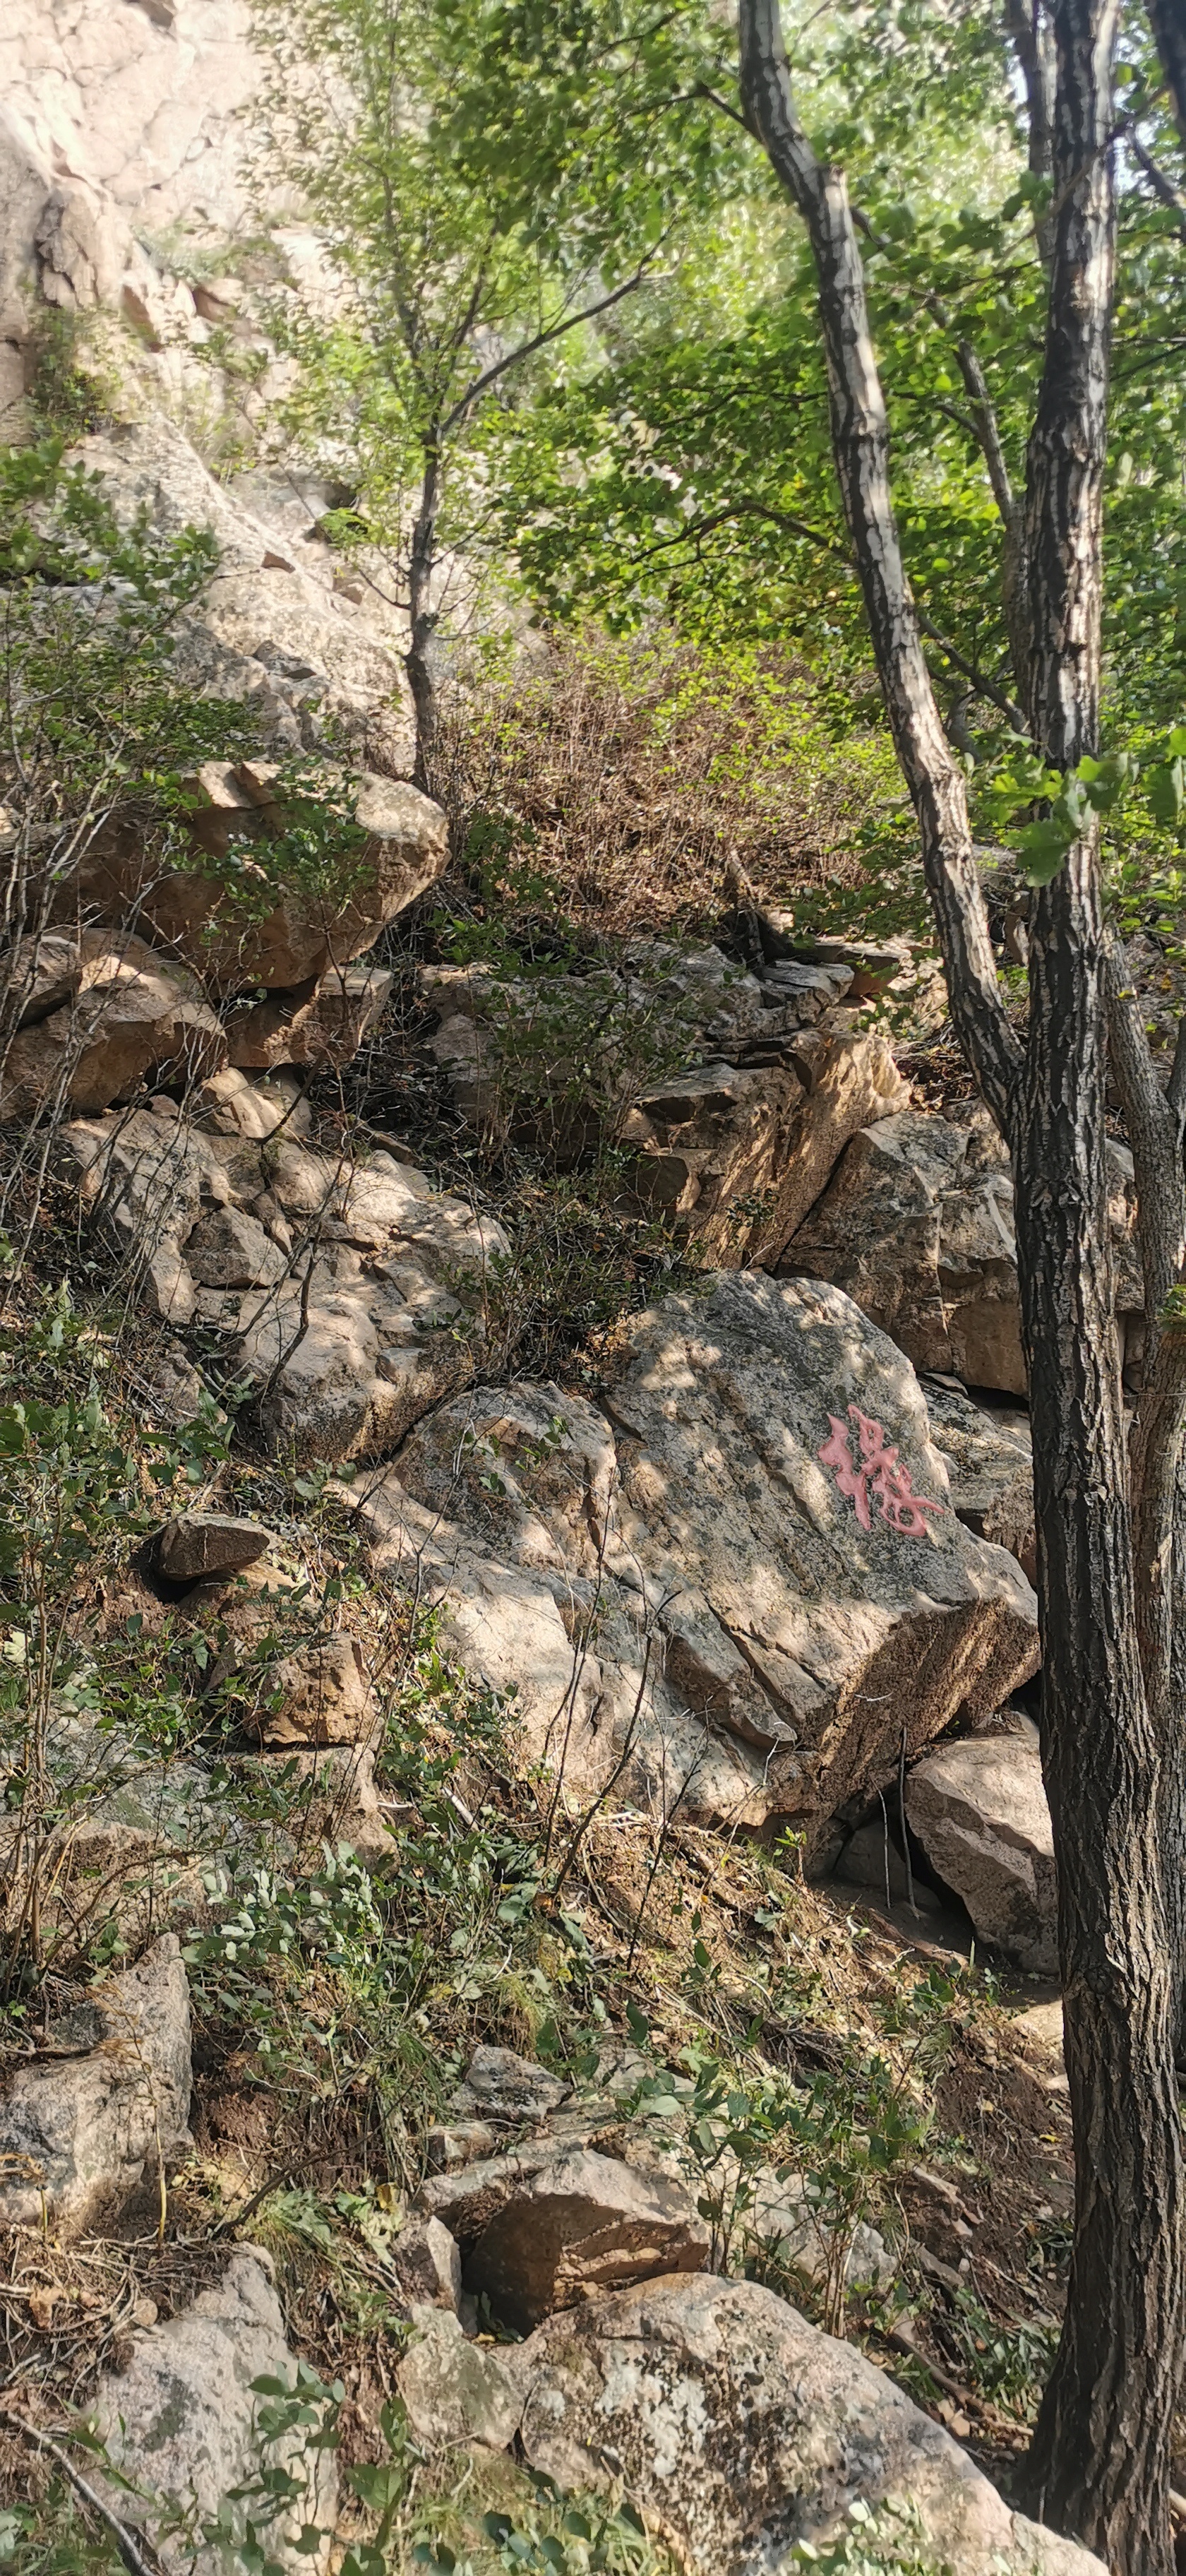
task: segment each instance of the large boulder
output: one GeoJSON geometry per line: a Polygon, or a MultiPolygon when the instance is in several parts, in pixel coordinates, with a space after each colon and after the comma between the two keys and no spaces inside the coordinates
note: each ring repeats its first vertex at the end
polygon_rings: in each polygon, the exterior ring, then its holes
{"type": "Polygon", "coordinates": [[[19,2064],[0,2103],[0,2225],[41,2227],[48,2217],[62,2232],[75,2234],[103,2211],[117,2206],[159,2159],[165,2165],[187,2148],[191,2079],[189,1993],[177,1937],[169,1933],[157,1941],[138,1965],[97,1985],[58,2027],[53,2037],[68,2054],[52,2054],[19,2064]]]}
{"type": "MultiPolygon", "coordinates": [[[[284,826],[285,810],[251,764],[232,766],[211,762],[198,771],[193,787],[193,868],[164,872],[133,821],[117,821],[94,841],[55,899],[59,920],[76,914],[118,925],[133,916],[167,955],[200,973],[208,987],[230,994],[257,989],[289,991],[337,974],[373,946],[383,929],[438,878],[447,861],[447,828],[441,808],[406,782],[364,773],[354,782],[348,808],[343,807],[341,852],[336,868],[328,854],[325,891],[296,887],[271,903],[263,893],[249,906],[243,898],[262,882],[250,849],[284,826]],[[238,870],[222,867],[233,843],[239,851],[238,870]],[[361,829],[367,837],[360,846],[345,832],[346,824],[361,829]]],[[[325,772],[324,796],[331,819],[341,790],[332,772],[325,772]]]]}
{"type": "Polygon", "coordinates": [[[1013,1733],[940,1746],[912,1770],[906,1785],[906,1817],[935,1873],[961,1897],[981,1937],[1025,1969],[1051,1975],[1058,1970],[1057,1891],[1052,1828],[1037,1744],[1029,1737],[1013,1733]]]}
{"type": "Polygon", "coordinates": [[[262,1116],[248,1119],[237,1094],[196,1126],[163,1097],[129,1116],[71,1122],[56,1139],[59,1168],[76,1182],[86,1211],[119,1251],[129,1285],[159,1314],[178,1324],[195,1315],[220,1334],[239,1374],[259,1390],[259,1420],[266,1437],[306,1459],[383,1455],[426,1409],[467,1381],[480,1324],[484,1270],[507,1249],[501,1230],[457,1199],[434,1191],[424,1174],[377,1151],[361,1161],[316,1151],[295,1139],[265,1080],[253,1094],[262,1116]]]}
{"type": "MultiPolygon", "coordinates": [[[[985,1109],[975,1106],[946,1117],[911,1111],[883,1120],[853,1136],[826,1191],[785,1248],[779,1271],[825,1279],[841,1287],[896,1341],[919,1369],[954,1374],[968,1384],[1024,1395],[1026,1382],[1020,1330],[1011,1173],[1007,1151],[985,1109]]],[[[1121,1325],[1140,1316],[1143,1294],[1135,1245],[1135,1196],[1131,1160],[1124,1148],[1111,1145],[1109,1210],[1116,1274],[1116,1312],[1121,1325]]]]}
{"type": "Polygon", "coordinates": [[[702,2276],[654,2282],[551,2319],[536,2331],[515,2359],[524,2401],[519,2435],[528,2463],[566,2487],[602,2489],[617,2480],[699,2576],[767,2576],[800,2540],[820,2546],[841,2537],[850,2505],[904,2503],[918,2511],[933,2557],[963,2576],[1104,2576],[1092,2555],[1014,2514],[964,2451],[851,2344],[827,2338],[780,2298],[754,2283],[702,2276]]]}
{"type": "Polygon", "coordinates": [[[27,964],[22,954],[4,964],[25,990],[21,1027],[10,1047],[0,1080],[0,1117],[30,1120],[47,1107],[93,1113],[133,1097],[150,1073],[182,1082],[199,1082],[226,1064],[227,1048],[221,1025],[191,974],[132,935],[91,930],[70,938],[55,934],[35,946],[27,964]]]}
{"type": "Polygon", "coordinates": [[[262,2521],[258,2499],[253,2508],[270,2559],[292,2574],[324,2565],[337,2505],[336,2452],[311,2445],[298,2427],[265,2445],[254,2381],[267,2378],[293,2388],[297,2373],[267,2255],[244,2244],[231,2251],[222,2278],[173,2318],[134,2332],[125,2366],[99,2381],[93,2422],[111,2464],[125,2481],[110,2497],[123,2522],[148,2538],[166,2570],[181,2576],[217,2576],[227,2557],[218,2541],[186,2543],[185,2523],[211,2523],[253,2513],[250,2489],[264,2471],[287,2470],[296,2492],[275,2520],[262,2521]],[[326,2544],[311,2557],[300,2545],[301,2525],[321,2527],[326,2544]]]}
{"type": "Polygon", "coordinates": [[[1037,1665],[1036,1602],[1014,1560],[971,1536],[955,1516],[914,1371],[846,1296],[827,1286],[725,1271],[694,1296],[672,1298],[631,1319],[623,1368],[599,1409],[550,1385],[481,1390],[424,1418],[365,1499],[378,1563],[423,1597],[440,1599],[444,1632],[472,1672],[513,1695],[530,1753],[559,1769],[574,1796],[620,1780],[622,1798],[736,1824],[793,1815],[813,1850],[830,1814],[849,1797],[871,1797],[960,1713],[981,1724],[1037,1665]]]}

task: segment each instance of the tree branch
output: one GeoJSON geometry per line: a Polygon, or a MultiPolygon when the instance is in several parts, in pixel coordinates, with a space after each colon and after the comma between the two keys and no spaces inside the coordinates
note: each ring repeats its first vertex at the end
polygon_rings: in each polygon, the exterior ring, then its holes
{"type": "Polygon", "coordinates": [[[652,270],[652,260],[642,264],[632,277],[599,299],[540,332],[490,365],[472,383],[441,423],[440,434],[443,440],[465,415],[475,401],[510,369],[587,321],[609,310],[638,288],[652,270]]]}

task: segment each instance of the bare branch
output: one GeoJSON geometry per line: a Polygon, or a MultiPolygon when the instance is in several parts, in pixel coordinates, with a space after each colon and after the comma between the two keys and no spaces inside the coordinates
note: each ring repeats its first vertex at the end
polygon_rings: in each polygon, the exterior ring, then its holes
{"type": "Polygon", "coordinates": [[[631,278],[592,303],[539,332],[492,364],[477,377],[440,424],[440,438],[445,439],[477,399],[509,370],[585,322],[593,319],[612,308],[637,289],[654,268],[652,259],[643,262],[631,278]]]}

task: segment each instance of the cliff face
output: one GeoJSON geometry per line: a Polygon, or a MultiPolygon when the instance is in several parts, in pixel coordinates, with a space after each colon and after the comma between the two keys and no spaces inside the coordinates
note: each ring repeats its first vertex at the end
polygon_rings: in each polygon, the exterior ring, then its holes
{"type": "Polygon", "coordinates": [[[29,325],[31,297],[78,309],[118,302],[123,279],[138,274],[137,239],[195,225],[211,238],[231,236],[244,218],[239,113],[258,83],[260,66],[249,44],[246,0],[9,0],[0,47],[0,335],[17,347],[29,325]]]}

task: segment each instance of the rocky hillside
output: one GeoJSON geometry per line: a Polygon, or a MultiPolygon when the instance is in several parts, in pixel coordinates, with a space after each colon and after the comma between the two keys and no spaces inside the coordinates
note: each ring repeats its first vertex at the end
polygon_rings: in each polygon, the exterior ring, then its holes
{"type": "MultiPolygon", "coordinates": [[[[121,638],[126,588],[172,579],[198,529],[204,566],[170,611],[167,708],[202,731],[195,754],[100,769],[100,725],[13,770],[0,835],[11,895],[0,971],[3,1926],[0,2067],[3,2544],[19,2571],[472,2568],[753,2576],[778,2566],[1063,2576],[1098,2562],[1011,2512],[1008,2482],[1058,2329],[1071,2200],[1050,1826],[1037,1754],[1033,1499],[1008,1155],[952,1066],[941,990],[920,992],[903,944],[802,932],[730,867],[698,936],[594,934],[475,866],[457,817],[411,784],[401,619],[340,563],[326,485],[238,471],[222,440],[233,374],[200,359],[212,333],[257,337],[237,109],[259,73],[233,0],[102,0],[22,13],[5,33],[3,390],[12,437],[45,430],[47,319],[89,316],[112,375],[98,420],[72,440],[104,581],[56,551],[52,460],[4,576],[53,633],[121,638]]],[[[1130,1156],[1115,1143],[1112,1204],[1116,1333],[1135,1364],[1143,1328],[1130,1156]]]]}

